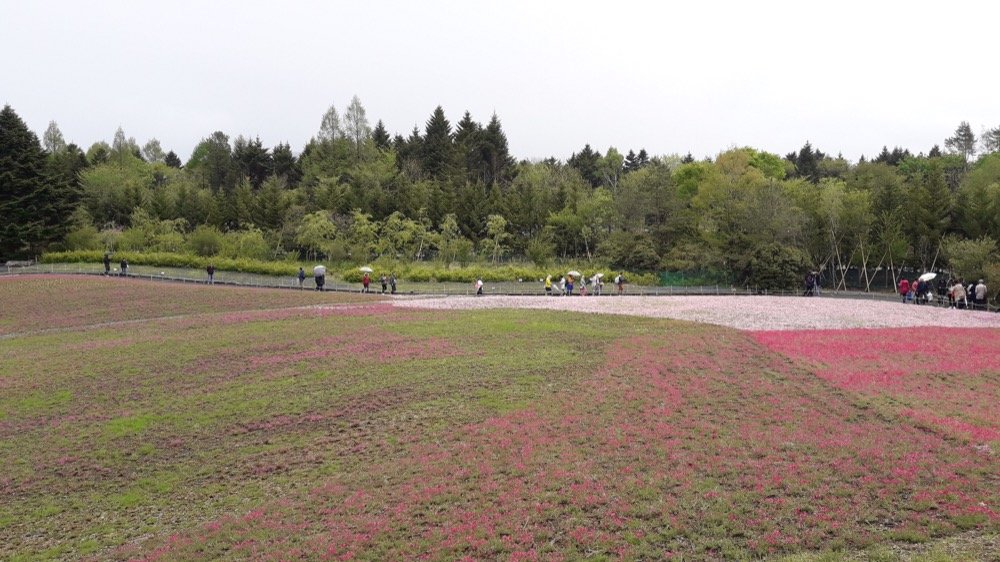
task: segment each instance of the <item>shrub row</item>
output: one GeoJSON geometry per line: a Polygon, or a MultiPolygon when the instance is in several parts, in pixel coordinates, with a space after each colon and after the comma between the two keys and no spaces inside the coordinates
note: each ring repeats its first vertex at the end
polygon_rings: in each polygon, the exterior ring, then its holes
{"type": "MultiPolygon", "coordinates": [[[[551,274],[555,281],[570,268],[578,269],[588,278],[598,271],[605,272],[605,283],[610,285],[615,274],[610,268],[568,266],[541,268],[530,265],[515,265],[511,264],[495,265],[475,264],[463,267],[449,267],[441,264],[423,263],[376,262],[371,265],[375,271],[372,276],[377,279],[379,275],[393,273],[401,280],[412,282],[450,282],[471,283],[480,278],[487,282],[537,281],[551,274]]],[[[265,261],[242,258],[205,257],[188,254],[161,252],[126,252],[113,253],[113,260],[116,264],[123,258],[133,265],[203,269],[212,263],[218,271],[230,271],[279,276],[295,276],[300,266],[305,267],[308,275],[312,273],[312,264],[307,265],[294,262],[265,261]]],[[[90,250],[43,253],[41,263],[102,263],[104,252],[90,250]]],[[[331,274],[338,274],[345,282],[360,282],[363,274],[356,265],[340,265],[329,269],[331,274]]],[[[657,285],[659,280],[656,274],[637,274],[625,272],[626,279],[630,284],[657,285]]]]}

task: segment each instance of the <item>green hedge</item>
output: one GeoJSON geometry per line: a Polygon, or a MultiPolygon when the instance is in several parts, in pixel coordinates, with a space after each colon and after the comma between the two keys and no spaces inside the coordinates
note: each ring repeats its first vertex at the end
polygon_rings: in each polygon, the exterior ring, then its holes
{"type": "MultiPolygon", "coordinates": [[[[287,262],[262,261],[243,258],[234,259],[230,258],[202,257],[193,255],[161,252],[144,253],[138,252],[115,252],[111,258],[116,265],[123,257],[132,265],[148,265],[164,267],[203,269],[212,263],[218,271],[231,271],[280,276],[296,276],[300,264],[287,262]]],[[[99,263],[103,261],[104,251],[70,251],[68,252],[55,252],[43,254],[40,261],[44,263],[78,263],[82,262],[99,263]]]]}
{"type": "MultiPolygon", "coordinates": [[[[513,282],[520,279],[526,282],[536,282],[551,274],[555,281],[569,269],[577,269],[589,278],[595,271],[602,271],[606,274],[605,283],[610,285],[615,274],[610,268],[593,266],[589,268],[573,265],[552,266],[544,269],[530,265],[508,264],[495,266],[476,264],[464,267],[452,267],[431,263],[384,263],[376,262],[371,265],[376,272],[372,274],[375,280],[383,273],[395,273],[398,279],[410,282],[445,282],[474,283],[479,277],[488,282],[513,282]]],[[[296,276],[299,266],[305,266],[308,276],[312,274],[312,264],[305,265],[293,262],[262,261],[243,258],[234,259],[161,252],[126,252],[114,252],[112,259],[116,265],[123,257],[132,265],[203,269],[212,264],[220,271],[232,271],[279,276],[296,276]]],[[[100,264],[103,259],[104,251],[79,250],[75,251],[45,253],[41,258],[41,263],[89,263],[100,264]]],[[[330,273],[339,273],[345,282],[359,283],[363,275],[355,265],[329,266],[330,273]]],[[[657,285],[659,280],[656,274],[639,274],[624,272],[628,283],[642,285],[657,285]]]]}

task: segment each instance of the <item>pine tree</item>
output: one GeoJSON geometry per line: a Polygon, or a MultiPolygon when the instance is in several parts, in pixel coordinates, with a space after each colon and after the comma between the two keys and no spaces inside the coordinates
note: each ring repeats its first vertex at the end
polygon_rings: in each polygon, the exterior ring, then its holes
{"type": "Polygon", "coordinates": [[[287,187],[292,188],[296,187],[301,179],[302,173],[297,160],[288,143],[280,143],[274,147],[272,154],[272,170],[274,175],[279,178],[283,178],[286,183],[287,187]]]}
{"type": "Polygon", "coordinates": [[[483,179],[485,184],[506,184],[514,177],[516,162],[510,154],[507,139],[497,115],[494,113],[489,123],[481,135],[480,150],[484,167],[484,174],[483,179]]]}
{"type": "Polygon", "coordinates": [[[650,159],[648,153],[643,147],[639,152],[637,156],[637,162],[638,170],[646,166],[650,163],[650,159]]]}
{"type": "Polygon", "coordinates": [[[465,172],[467,180],[475,182],[480,178],[480,174],[484,167],[480,146],[482,131],[481,125],[472,119],[470,112],[466,111],[456,127],[454,138],[456,154],[456,160],[460,168],[465,172]]]}
{"type": "Polygon", "coordinates": [[[0,257],[17,257],[28,256],[46,240],[46,225],[54,195],[45,177],[46,169],[45,155],[37,137],[26,125],[10,106],[6,105],[0,113],[0,257]]]}
{"type": "Polygon", "coordinates": [[[450,173],[453,161],[454,147],[450,123],[446,118],[442,107],[438,105],[425,125],[425,132],[420,151],[420,158],[423,170],[432,178],[443,179],[450,173]]]}
{"type": "Polygon", "coordinates": [[[598,164],[602,156],[599,151],[594,151],[588,143],[579,153],[572,154],[566,164],[578,170],[582,177],[594,187],[601,185],[601,179],[598,173],[598,164]]]}
{"type": "Polygon", "coordinates": [[[683,164],[690,164],[695,162],[695,160],[691,152],[689,151],[681,160],[682,165],[683,164]]]}
{"type": "Polygon", "coordinates": [[[637,157],[634,151],[630,149],[625,158],[624,165],[624,173],[629,173],[638,169],[637,157]]]}
{"type": "Polygon", "coordinates": [[[167,166],[179,169],[182,165],[181,161],[174,151],[170,150],[166,155],[164,161],[167,166]]]}
{"type": "Polygon", "coordinates": [[[987,154],[991,154],[996,152],[1000,152],[1000,125],[998,127],[984,131],[981,136],[981,141],[983,149],[983,153],[987,154]]]}
{"type": "Polygon", "coordinates": [[[381,119],[380,118],[372,132],[372,139],[376,147],[381,150],[388,150],[391,145],[391,139],[381,119]]]}
{"type": "Polygon", "coordinates": [[[942,156],[942,153],[939,145],[935,144],[929,152],[928,154],[928,158],[938,158],[942,156]]]}
{"type": "Polygon", "coordinates": [[[259,189],[263,182],[271,173],[273,163],[268,149],[263,146],[259,136],[252,141],[239,135],[233,144],[232,160],[238,176],[247,178],[254,190],[259,189]]]}

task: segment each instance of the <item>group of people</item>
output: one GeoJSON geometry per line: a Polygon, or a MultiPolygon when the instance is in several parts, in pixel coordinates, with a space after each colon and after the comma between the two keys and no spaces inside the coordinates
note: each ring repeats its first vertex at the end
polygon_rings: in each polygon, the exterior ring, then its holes
{"type": "MultiPolygon", "coordinates": [[[[568,274],[559,278],[558,282],[554,282],[551,275],[546,276],[544,283],[545,295],[551,297],[557,289],[559,295],[564,296],[572,296],[576,285],[576,280],[573,274],[568,274]]],[[[588,284],[592,295],[597,296],[602,295],[604,286],[603,274],[598,273],[589,278],[580,275],[579,292],[581,296],[588,296],[588,284]]],[[[614,283],[620,296],[624,293],[624,289],[625,279],[623,274],[619,273],[614,279],[614,283]]]]}
{"type": "MultiPolygon", "coordinates": [[[[105,253],[103,259],[104,275],[109,276],[111,275],[111,259],[109,253],[105,253]]],[[[120,265],[119,276],[127,276],[128,262],[124,257],[120,261],[119,267],[120,265]]]]}
{"type": "MultiPolygon", "coordinates": [[[[962,279],[946,279],[942,277],[936,287],[937,299],[939,304],[944,304],[946,298],[950,308],[987,310],[988,289],[983,279],[979,279],[977,283],[967,283],[962,279]]],[[[902,278],[898,284],[898,291],[904,304],[910,302],[917,304],[927,304],[933,300],[935,292],[930,280],[917,278],[912,281],[902,278]]]]}
{"type": "Polygon", "coordinates": [[[819,273],[815,271],[811,271],[804,277],[804,289],[803,296],[820,296],[820,289],[821,277],[819,273]]]}

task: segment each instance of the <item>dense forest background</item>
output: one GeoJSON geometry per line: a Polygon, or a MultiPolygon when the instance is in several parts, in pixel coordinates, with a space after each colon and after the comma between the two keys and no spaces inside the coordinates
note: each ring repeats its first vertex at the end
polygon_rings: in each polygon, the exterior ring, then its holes
{"type": "Polygon", "coordinates": [[[202,139],[186,161],[153,139],[141,145],[119,128],[110,144],[99,140],[85,149],[66,141],[54,121],[38,140],[9,105],[0,112],[0,259],[37,256],[43,252],[80,250],[158,252],[269,260],[316,260],[357,264],[380,260],[451,263],[529,261],[541,266],[557,260],[587,260],[633,271],[685,272],[717,277],[738,284],[758,282],[762,276],[786,274],[795,280],[809,268],[827,272],[827,284],[844,284],[844,271],[855,270],[870,284],[869,272],[949,268],[965,277],[999,277],[997,242],[1000,229],[1000,127],[975,135],[969,123],[961,123],[950,138],[922,153],[898,146],[854,163],[806,144],[783,157],[747,147],[728,148],[709,160],[677,155],[651,156],[642,148],[596,150],[588,144],[564,159],[519,162],[511,153],[498,115],[482,124],[467,112],[453,125],[440,106],[407,136],[390,134],[380,120],[372,126],[357,96],[342,112],[330,106],[317,133],[298,154],[288,143],[266,148],[259,139],[214,132],[202,139]]]}

